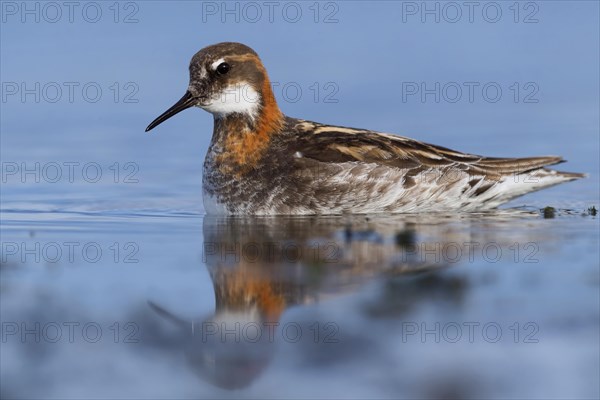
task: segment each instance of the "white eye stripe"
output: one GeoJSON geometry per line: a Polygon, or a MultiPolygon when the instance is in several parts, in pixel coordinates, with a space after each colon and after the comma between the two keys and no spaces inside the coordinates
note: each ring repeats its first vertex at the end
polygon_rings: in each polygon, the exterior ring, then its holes
{"type": "Polygon", "coordinates": [[[214,70],[216,70],[216,69],[220,64],[224,62],[224,59],[222,58],[216,61],[211,64],[211,68],[214,70]]]}

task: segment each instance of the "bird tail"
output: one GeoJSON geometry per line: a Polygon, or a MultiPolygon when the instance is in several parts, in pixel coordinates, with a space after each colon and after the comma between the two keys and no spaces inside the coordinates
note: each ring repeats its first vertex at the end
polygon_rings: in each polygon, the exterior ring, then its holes
{"type": "Polygon", "coordinates": [[[553,156],[545,157],[513,158],[493,158],[483,159],[477,166],[484,170],[487,178],[473,187],[467,194],[473,201],[472,207],[482,206],[486,208],[494,208],[520,196],[566,182],[586,177],[586,174],[558,171],[545,167],[565,162],[561,157],[553,156]]]}
{"type": "MultiPolygon", "coordinates": [[[[494,207],[526,194],[567,182],[583,178],[587,176],[587,174],[559,171],[543,167],[536,167],[520,172],[515,172],[504,175],[499,184],[495,185],[494,190],[487,194],[489,200],[488,204],[494,204],[494,207]]],[[[541,157],[535,161],[530,158],[525,160],[533,164],[543,163],[545,158],[541,157]]],[[[551,165],[564,162],[564,160],[552,158],[551,162],[544,165],[551,165]]]]}

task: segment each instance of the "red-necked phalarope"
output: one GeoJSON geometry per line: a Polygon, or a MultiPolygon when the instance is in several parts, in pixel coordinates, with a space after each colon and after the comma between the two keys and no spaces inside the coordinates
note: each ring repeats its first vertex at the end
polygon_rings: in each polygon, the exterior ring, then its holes
{"type": "Polygon", "coordinates": [[[259,57],[251,48],[239,43],[221,43],[204,48],[193,56],[189,67],[190,81],[186,94],[174,105],[150,124],[146,132],[183,110],[196,105],[214,115],[214,129],[211,144],[204,162],[203,179],[204,205],[208,214],[329,214],[390,212],[470,211],[494,208],[518,196],[550,186],[583,177],[583,174],[562,172],[543,168],[563,161],[561,157],[493,158],[462,153],[404,137],[367,130],[327,125],[288,117],[282,114],[276,102],[267,73],[259,57]]]}

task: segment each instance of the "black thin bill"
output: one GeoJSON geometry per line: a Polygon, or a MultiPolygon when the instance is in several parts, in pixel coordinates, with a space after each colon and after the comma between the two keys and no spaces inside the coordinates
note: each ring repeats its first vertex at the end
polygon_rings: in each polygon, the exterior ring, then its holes
{"type": "Polygon", "coordinates": [[[190,92],[186,90],[186,92],[182,98],[170,108],[162,114],[149,124],[145,131],[147,132],[168,119],[182,111],[193,106],[196,100],[190,92]]]}

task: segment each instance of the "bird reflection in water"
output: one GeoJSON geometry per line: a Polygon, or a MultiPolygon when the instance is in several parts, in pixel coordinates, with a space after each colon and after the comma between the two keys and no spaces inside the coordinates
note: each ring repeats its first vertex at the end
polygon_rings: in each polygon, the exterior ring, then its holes
{"type": "Polygon", "coordinates": [[[456,278],[440,278],[439,273],[448,263],[438,252],[444,251],[443,243],[461,243],[473,240],[473,233],[468,224],[439,224],[421,217],[321,217],[317,218],[205,217],[203,224],[204,239],[202,256],[210,274],[215,292],[215,311],[213,315],[193,322],[191,326],[157,304],[151,303],[152,309],[165,318],[180,325],[188,331],[184,350],[191,366],[202,378],[221,388],[238,389],[249,386],[268,366],[282,337],[280,320],[284,312],[293,306],[306,305],[351,292],[374,278],[384,279],[381,301],[366,305],[368,315],[402,315],[425,297],[432,295],[456,298],[465,290],[464,282],[456,278]]]}

